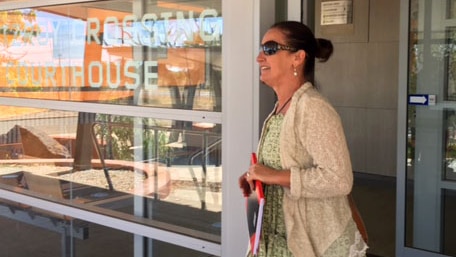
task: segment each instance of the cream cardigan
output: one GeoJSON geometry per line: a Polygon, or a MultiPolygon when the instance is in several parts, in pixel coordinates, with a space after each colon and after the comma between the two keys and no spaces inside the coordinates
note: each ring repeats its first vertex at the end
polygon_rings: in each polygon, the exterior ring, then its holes
{"type": "Polygon", "coordinates": [[[352,188],[353,176],[350,158],[341,121],[336,111],[313,87],[311,83],[307,82],[294,93],[290,106],[284,118],[280,136],[280,155],[283,169],[291,171],[291,181],[290,188],[285,188],[283,205],[288,247],[295,257],[314,257],[322,256],[325,251],[343,232],[352,216],[347,197],[352,188]]]}

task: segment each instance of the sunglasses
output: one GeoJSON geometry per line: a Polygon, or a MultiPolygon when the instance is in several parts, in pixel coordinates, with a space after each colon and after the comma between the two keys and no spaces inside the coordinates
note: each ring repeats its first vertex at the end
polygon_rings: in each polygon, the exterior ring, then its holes
{"type": "Polygon", "coordinates": [[[282,45],[274,41],[268,41],[261,45],[260,51],[261,50],[262,50],[264,54],[268,56],[276,54],[278,50],[284,50],[293,52],[297,51],[297,49],[289,46],[282,45]]]}

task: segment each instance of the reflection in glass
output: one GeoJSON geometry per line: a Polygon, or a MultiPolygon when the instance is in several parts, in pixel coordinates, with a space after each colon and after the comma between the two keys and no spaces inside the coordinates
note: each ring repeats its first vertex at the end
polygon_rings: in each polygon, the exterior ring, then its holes
{"type": "Polygon", "coordinates": [[[440,46],[441,50],[443,53],[443,57],[445,60],[445,64],[447,72],[445,84],[446,84],[447,91],[448,97],[447,95],[448,100],[452,100],[452,101],[456,100],[456,48],[455,50],[456,42],[456,28],[452,27],[448,27],[446,33],[445,40],[445,44],[440,46]]]}
{"type": "Polygon", "coordinates": [[[219,124],[196,123],[179,121],[187,124],[185,129],[172,128],[173,121],[147,118],[100,114],[67,112],[43,109],[19,108],[1,106],[13,112],[15,116],[0,117],[0,186],[9,189],[16,187],[30,190],[36,196],[57,201],[65,200],[66,204],[81,204],[100,209],[101,212],[110,210],[110,215],[122,213],[146,218],[144,224],[183,234],[192,231],[206,240],[220,242],[221,200],[221,133],[219,124]]]}
{"type": "MultiPolygon", "coordinates": [[[[144,256],[176,256],[195,257],[208,256],[208,254],[181,247],[177,245],[162,242],[155,240],[149,240],[147,247],[141,248],[134,248],[134,235],[123,231],[88,222],[85,222],[69,217],[67,221],[62,223],[55,220],[46,220],[42,217],[36,216],[37,220],[41,224],[27,223],[22,220],[18,220],[13,217],[0,216],[0,222],[2,225],[0,246],[4,254],[9,253],[15,253],[6,256],[58,257],[63,256],[79,257],[94,256],[127,257],[144,256]]],[[[7,209],[3,209],[0,204],[1,214],[12,213],[7,209]]],[[[31,213],[22,212],[26,218],[31,213]]],[[[21,214],[21,209],[16,211],[21,214]]]]}
{"type": "Polygon", "coordinates": [[[408,96],[415,94],[435,94],[438,100],[435,106],[422,105],[409,103],[407,107],[407,169],[405,188],[405,235],[404,242],[406,247],[448,255],[455,256],[455,249],[450,242],[454,242],[455,227],[450,218],[456,209],[451,203],[454,199],[454,192],[456,177],[456,106],[454,102],[456,100],[455,59],[454,49],[455,29],[447,19],[454,19],[454,1],[443,0],[433,1],[414,1],[410,2],[409,64],[408,71],[408,96]],[[436,14],[447,13],[446,17],[436,14]]]}
{"type": "Polygon", "coordinates": [[[193,110],[221,111],[221,39],[223,32],[221,12],[221,1],[206,0],[198,4],[183,4],[159,1],[145,4],[145,12],[139,15],[133,13],[131,2],[122,0],[99,3],[90,3],[8,11],[2,12],[0,35],[0,96],[71,101],[107,103],[193,110]]]}
{"type": "Polygon", "coordinates": [[[443,202],[443,211],[444,209],[443,218],[443,223],[445,224],[445,228],[443,233],[443,237],[442,241],[443,245],[443,253],[449,256],[456,256],[456,246],[454,243],[456,239],[456,235],[455,235],[454,231],[456,231],[456,221],[454,218],[456,207],[456,190],[442,190],[443,202]]]}
{"type": "Polygon", "coordinates": [[[456,111],[446,111],[446,138],[445,158],[444,162],[446,167],[445,166],[445,171],[443,179],[456,181],[456,111]]]}
{"type": "Polygon", "coordinates": [[[456,18],[456,1],[454,0],[447,0],[448,2],[448,8],[447,17],[448,19],[452,19],[456,18]]]}

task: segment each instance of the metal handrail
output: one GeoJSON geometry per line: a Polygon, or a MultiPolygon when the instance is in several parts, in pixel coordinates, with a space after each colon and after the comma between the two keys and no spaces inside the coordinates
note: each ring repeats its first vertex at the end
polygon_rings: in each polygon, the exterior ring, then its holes
{"type": "MultiPolygon", "coordinates": [[[[222,141],[222,140],[223,139],[219,138],[218,139],[206,147],[203,145],[203,149],[191,155],[188,162],[191,175],[198,194],[200,198],[201,204],[201,209],[206,209],[205,195],[206,193],[206,180],[207,170],[206,161],[207,155],[211,153],[222,141]],[[193,165],[193,159],[200,155],[203,155],[202,166],[203,173],[202,180],[202,185],[203,186],[199,187],[197,178],[192,167],[193,165]]],[[[203,142],[204,140],[204,145],[206,144],[206,137],[204,137],[203,142]]]]}
{"type": "MultiPolygon", "coordinates": [[[[200,190],[197,179],[193,171],[192,167],[194,159],[199,156],[203,155],[202,167],[204,175],[202,183],[205,184],[205,179],[207,170],[206,165],[206,159],[208,154],[212,152],[221,141],[219,134],[211,132],[205,131],[190,131],[191,134],[201,135],[203,139],[203,146],[201,150],[194,153],[189,157],[190,173],[191,171],[192,178],[198,191],[200,190]],[[218,137],[217,139],[206,147],[207,138],[210,137],[218,137]]],[[[95,133],[95,125],[104,125],[120,127],[131,127],[131,124],[127,124],[118,122],[103,122],[97,121],[92,124],[91,136],[92,134],[92,140],[100,160],[103,170],[106,179],[108,184],[109,190],[114,190],[113,184],[109,174],[109,170],[106,164],[104,155],[101,153],[101,149],[95,133]]],[[[180,132],[184,129],[162,127],[146,125],[136,126],[142,129],[151,129],[155,131],[180,132]]],[[[201,194],[199,191],[202,203],[202,208],[205,209],[205,203],[204,198],[201,194]]],[[[158,149],[155,149],[155,154],[158,155],[158,149]]],[[[156,169],[154,169],[154,173],[157,173],[156,169]]],[[[157,136],[157,133],[154,135],[157,136]]]]}

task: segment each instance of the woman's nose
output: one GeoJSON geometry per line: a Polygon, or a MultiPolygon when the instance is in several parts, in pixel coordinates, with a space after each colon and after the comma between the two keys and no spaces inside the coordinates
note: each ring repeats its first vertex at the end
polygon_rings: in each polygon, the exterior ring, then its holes
{"type": "Polygon", "coordinates": [[[265,60],[264,55],[261,51],[260,51],[257,56],[256,60],[259,64],[260,62],[265,60]]]}

